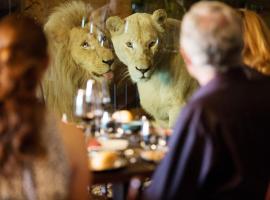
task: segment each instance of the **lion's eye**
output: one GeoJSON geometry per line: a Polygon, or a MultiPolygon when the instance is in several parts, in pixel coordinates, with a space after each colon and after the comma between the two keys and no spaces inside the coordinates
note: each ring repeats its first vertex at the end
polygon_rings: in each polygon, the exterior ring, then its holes
{"type": "Polygon", "coordinates": [[[157,40],[152,40],[154,41],[150,41],[148,45],[149,48],[153,48],[151,47],[155,46],[155,44],[159,41],[157,40]]]}
{"type": "Polygon", "coordinates": [[[133,48],[133,46],[132,42],[127,42],[126,45],[128,48],[133,48]]]}
{"type": "Polygon", "coordinates": [[[88,42],[86,41],[85,41],[80,45],[84,48],[89,48],[90,46],[88,42]]]}

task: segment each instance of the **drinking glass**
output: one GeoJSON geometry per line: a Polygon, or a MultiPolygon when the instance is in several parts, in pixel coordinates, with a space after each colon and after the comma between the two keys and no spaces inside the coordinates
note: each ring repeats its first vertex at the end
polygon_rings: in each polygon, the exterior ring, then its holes
{"type": "Polygon", "coordinates": [[[150,150],[166,149],[167,144],[166,137],[164,134],[165,133],[158,133],[157,129],[151,126],[150,122],[147,120],[145,116],[143,116],[141,121],[142,121],[141,137],[141,141],[140,143],[143,149],[150,150]]]}
{"type": "Polygon", "coordinates": [[[74,112],[75,116],[82,120],[83,122],[83,128],[84,126],[86,137],[91,136],[93,125],[93,124],[95,117],[95,93],[93,89],[94,84],[94,80],[88,80],[86,90],[83,89],[79,89],[75,98],[74,112]]]}
{"type": "Polygon", "coordinates": [[[93,115],[86,102],[86,91],[83,89],[79,89],[75,98],[74,111],[75,116],[80,119],[82,123],[81,124],[84,130],[86,142],[87,142],[89,137],[91,137],[91,123],[93,119],[93,115]]]}

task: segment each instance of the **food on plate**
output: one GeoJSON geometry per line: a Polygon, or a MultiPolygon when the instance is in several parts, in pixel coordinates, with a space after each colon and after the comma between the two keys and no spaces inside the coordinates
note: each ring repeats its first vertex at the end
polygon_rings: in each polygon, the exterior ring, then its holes
{"type": "Polygon", "coordinates": [[[146,150],[141,152],[141,157],[145,160],[157,162],[161,161],[165,155],[166,152],[163,150],[146,150]]]}
{"type": "Polygon", "coordinates": [[[112,118],[116,121],[121,123],[125,123],[129,122],[133,120],[133,117],[130,111],[126,110],[119,110],[121,111],[117,111],[113,113],[112,118]]]}
{"type": "Polygon", "coordinates": [[[89,138],[88,145],[89,148],[96,147],[100,147],[101,145],[101,144],[97,139],[93,138],[91,138],[90,140],[89,138]]]}
{"type": "Polygon", "coordinates": [[[109,169],[114,168],[114,166],[116,162],[119,157],[117,153],[113,151],[99,151],[101,152],[96,152],[96,153],[90,156],[90,165],[92,170],[96,171],[100,171],[109,169]]]}
{"type": "Polygon", "coordinates": [[[128,147],[129,143],[128,140],[124,139],[99,139],[98,142],[102,145],[103,149],[108,150],[112,150],[117,151],[124,150],[128,147]]]}
{"type": "Polygon", "coordinates": [[[128,147],[129,143],[128,140],[124,139],[105,139],[99,138],[97,139],[91,138],[88,143],[88,151],[94,150],[95,151],[119,151],[124,150],[128,147]]]}

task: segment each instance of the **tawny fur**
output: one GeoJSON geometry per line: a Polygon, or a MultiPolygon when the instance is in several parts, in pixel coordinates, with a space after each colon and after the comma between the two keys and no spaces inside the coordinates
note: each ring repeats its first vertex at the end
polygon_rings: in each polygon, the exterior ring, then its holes
{"type": "Polygon", "coordinates": [[[68,115],[69,120],[73,120],[73,103],[77,89],[80,88],[84,88],[87,80],[91,78],[100,81],[102,76],[98,77],[93,75],[93,73],[102,75],[110,70],[110,66],[102,61],[112,60],[114,57],[111,49],[100,46],[98,39],[103,33],[99,28],[95,26],[93,34],[89,34],[89,23],[85,27],[81,27],[83,17],[88,20],[93,8],[82,2],[74,1],[69,3],[63,4],[59,7],[55,9],[49,17],[47,22],[44,28],[49,40],[50,66],[43,82],[43,86],[45,101],[49,109],[60,115],[64,113],[68,115]],[[91,45],[85,49],[82,44],[85,41],[91,45]]]}
{"type": "Polygon", "coordinates": [[[132,80],[137,84],[139,92],[141,105],[145,110],[155,118],[160,125],[167,127],[172,127],[182,106],[185,104],[187,99],[197,86],[197,82],[189,76],[184,65],[183,60],[179,54],[179,35],[180,21],[172,19],[167,19],[165,10],[156,10],[153,15],[142,13],[137,13],[130,16],[123,20],[118,17],[112,17],[107,20],[106,25],[111,34],[111,38],[113,43],[116,54],[123,63],[128,66],[128,70],[132,80]],[[144,74],[145,78],[142,78],[142,73],[137,69],[149,69],[144,74]]]}

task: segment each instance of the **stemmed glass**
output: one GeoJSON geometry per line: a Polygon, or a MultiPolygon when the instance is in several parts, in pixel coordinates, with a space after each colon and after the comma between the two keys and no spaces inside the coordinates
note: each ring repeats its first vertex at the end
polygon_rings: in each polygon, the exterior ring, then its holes
{"type": "Polygon", "coordinates": [[[95,116],[95,109],[94,105],[95,99],[95,93],[93,89],[94,84],[94,80],[88,80],[86,90],[82,89],[79,89],[75,98],[74,112],[75,116],[82,120],[83,122],[83,126],[85,129],[85,131],[86,137],[90,137],[92,132],[92,128],[95,116]]]}
{"type": "Polygon", "coordinates": [[[109,89],[109,84],[107,80],[105,79],[104,79],[101,84],[102,98],[102,104],[104,108],[104,110],[108,111],[109,113],[111,110],[111,99],[109,89]]]}
{"type": "Polygon", "coordinates": [[[111,101],[108,84],[106,80],[103,80],[100,84],[91,79],[87,81],[86,89],[79,89],[75,101],[75,107],[74,111],[76,116],[84,122],[83,126],[85,127],[85,132],[87,136],[93,135],[98,137],[102,133],[106,133],[107,131],[106,126],[112,121],[104,119],[110,118],[111,106],[111,101]]]}
{"type": "Polygon", "coordinates": [[[141,138],[141,143],[140,143],[143,149],[152,150],[159,150],[163,149],[163,150],[167,148],[167,139],[165,133],[165,129],[164,129],[160,127],[151,127],[150,120],[149,122],[145,116],[143,116],[141,120],[142,121],[141,138]]]}
{"type": "Polygon", "coordinates": [[[102,116],[100,119],[100,133],[104,136],[108,136],[108,133],[112,132],[112,130],[114,127],[112,123],[113,122],[111,116],[112,113],[110,112],[112,111],[111,100],[109,89],[109,85],[107,80],[105,79],[104,79],[101,84],[101,90],[100,97],[103,110],[102,116]]]}

